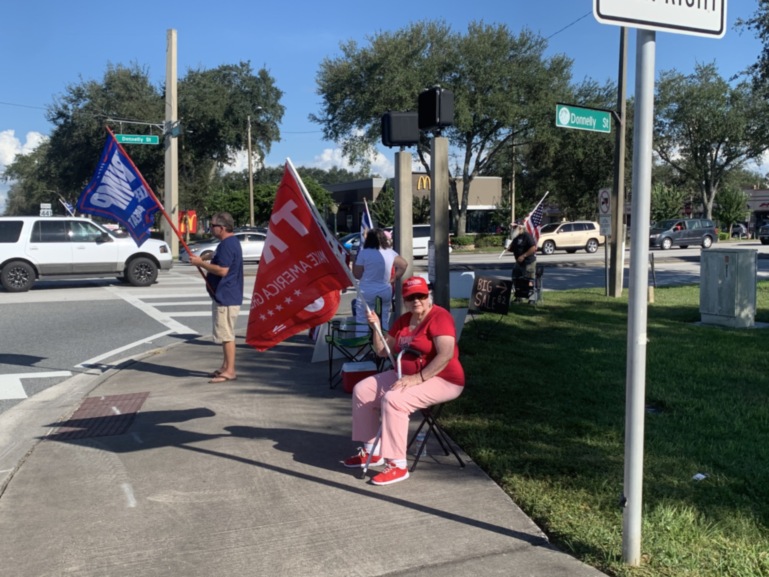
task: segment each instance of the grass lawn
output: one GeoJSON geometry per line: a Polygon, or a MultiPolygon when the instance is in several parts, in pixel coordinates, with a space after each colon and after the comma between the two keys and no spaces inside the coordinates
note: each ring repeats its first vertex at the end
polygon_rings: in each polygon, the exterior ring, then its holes
{"type": "MultiPolygon", "coordinates": [[[[453,438],[561,548],[610,575],[675,577],[769,576],[769,329],[732,329],[699,325],[699,286],[656,288],[655,303],[649,305],[646,392],[642,566],[633,569],[622,563],[622,510],[619,503],[623,490],[627,317],[627,298],[605,298],[603,289],[548,292],[539,307],[516,303],[498,325],[495,315],[480,315],[465,326],[459,347],[468,379],[466,393],[445,407],[443,422],[453,438]],[[705,480],[692,480],[700,472],[705,480]]],[[[769,283],[758,283],[756,322],[769,322],[769,283]]]]}

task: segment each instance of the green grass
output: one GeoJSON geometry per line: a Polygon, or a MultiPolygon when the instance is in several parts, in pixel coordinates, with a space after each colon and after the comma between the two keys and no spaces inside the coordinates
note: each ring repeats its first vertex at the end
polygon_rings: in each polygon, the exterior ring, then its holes
{"type": "MultiPolygon", "coordinates": [[[[446,406],[444,423],[454,439],[560,547],[610,575],[675,577],[769,576],[769,329],[741,330],[699,325],[699,287],[657,288],[648,312],[642,552],[643,565],[633,568],[622,563],[622,511],[618,504],[623,490],[627,316],[627,298],[605,298],[602,289],[548,292],[541,306],[515,305],[498,325],[493,315],[483,315],[466,324],[459,347],[468,379],[466,393],[446,406]],[[691,480],[696,473],[708,475],[704,481],[691,480]]],[[[757,322],[769,322],[769,283],[759,283],[757,322]]]]}

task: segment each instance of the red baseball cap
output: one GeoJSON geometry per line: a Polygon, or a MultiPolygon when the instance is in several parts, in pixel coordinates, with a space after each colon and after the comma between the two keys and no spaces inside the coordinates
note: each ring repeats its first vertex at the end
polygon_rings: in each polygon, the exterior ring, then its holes
{"type": "Polygon", "coordinates": [[[417,294],[429,295],[429,291],[427,283],[423,277],[413,276],[404,281],[402,288],[402,294],[403,298],[409,297],[410,295],[417,294]]]}

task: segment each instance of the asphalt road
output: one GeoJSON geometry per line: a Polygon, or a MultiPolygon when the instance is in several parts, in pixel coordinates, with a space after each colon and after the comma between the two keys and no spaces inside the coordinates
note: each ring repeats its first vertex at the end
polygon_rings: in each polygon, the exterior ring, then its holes
{"type": "MultiPolygon", "coordinates": [[[[79,373],[97,376],[124,360],[183,339],[191,339],[210,334],[210,301],[197,269],[179,263],[170,271],[160,273],[158,282],[151,287],[138,288],[110,279],[60,281],[41,281],[28,293],[7,293],[0,290],[0,413],[30,397],[79,373]]],[[[539,256],[538,261],[546,266],[543,284],[545,290],[606,286],[603,249],[593,255],[582,253],[539,256]]],[[[499,253],[467,254],[456,252],[451,255],[452,296],[466,296],[472,283],[472,273],[510,278],[513,261],[508,255],[498,259],[499,253]]],[[[657,285],[698,283],[699,279],[699,249],[654,251],[657,285]]],[[[245,299],[240,326],[245,326],[257,265],[246,265],[245,299]]],[[[759,276],[769,276],[769,249],[753,241],[734,245],[756,249],[768,259],[759,259],[759,276]]],[[[427,259],[414,262],[415,273],[426,273],[427,259]]],[[[342,310],[349,310],[353,292],[343,296],[342,310]]]]}

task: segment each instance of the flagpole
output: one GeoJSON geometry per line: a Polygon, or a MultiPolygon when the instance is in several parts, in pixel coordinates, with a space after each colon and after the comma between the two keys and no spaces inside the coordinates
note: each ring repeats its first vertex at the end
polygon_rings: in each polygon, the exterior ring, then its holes
{"type": "MultiPolygon", "coordinates": [[[[159,200],[152,189],[146,181],[128,153],[117,140],[112,130],[106,125],[107,131],[112,137],[119,150],[121,151],[133,168],[147,191],[156,203],[161,213],[169,224],[189,256],[192,253],[185,242],[181,234],[166,211],[163,205],[159,200]]],[[[200,267],[196,267],[203,278],[206,279],[205,273],[200,267]]]]}

